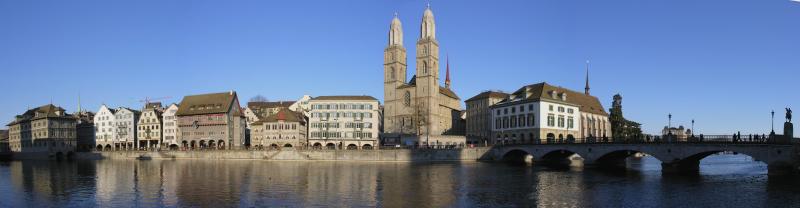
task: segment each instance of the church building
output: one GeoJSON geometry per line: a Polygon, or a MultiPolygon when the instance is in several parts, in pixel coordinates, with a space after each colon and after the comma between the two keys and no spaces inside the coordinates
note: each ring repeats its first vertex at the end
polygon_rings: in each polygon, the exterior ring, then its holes
{"type": "Polygon", "coordinates": [[[439,60],[440,62],[439,44],[436,38],[436,29],[433,13],[428,5],[424,13],[422,19],[419,38],[416,43],[415,75],[407,80],[407,53],[403,43],[402,25],[397,15],[391,21],[389,33],[389,42],[384,52],[384,136],[391,138],[404,138],[402,143],[406,145],[446,145],[461,144],[465,142],[463,125],[461,125],[461,100],[450,88],[449,67],[447,68],[444,86],[440,86],[439,60]]]}

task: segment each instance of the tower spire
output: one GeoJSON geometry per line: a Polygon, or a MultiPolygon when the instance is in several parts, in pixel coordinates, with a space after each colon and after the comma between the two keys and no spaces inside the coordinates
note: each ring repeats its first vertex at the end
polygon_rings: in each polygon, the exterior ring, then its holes
{"type": "Polygon", "coordinates": [[[449,89],[450,87],[450,82],[451,84],[450,78],[449,61],[449,54],[447,54],[446,65],[446,74],[445,87],[449,89]]]}
{"type": "Polygon", "coordinates": [[[82,111],[81,106],[81,102],[80,93],[78,93],[78,113],[81,113],[82,111]]]}
{"type": "Polygon", "coordinates": [[[586,69],[585,86],[585,93],[586,95],[590,95],[589,77],[589,60],[586,60],[586,69]]]}

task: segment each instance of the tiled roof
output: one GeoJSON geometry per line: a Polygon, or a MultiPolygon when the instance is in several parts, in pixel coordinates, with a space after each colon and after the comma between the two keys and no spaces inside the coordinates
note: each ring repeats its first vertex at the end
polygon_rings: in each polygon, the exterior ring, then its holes
{"type": "Polygon", "coordinates": [[[469,102],[475,100],[489,98],[504,98],[508,96],[509,94],[501,92],[493,91],[485,91],[465,101],[465,102],[469,102]]]}
{"type": "Polygon", "coordinates": [[[60,118],[75,119],[72,115],[67,114],[63,108],[50,104],[42,106],[32,109],[28,110],[21,115],[17,115],[13,121],[6,125],[8,126],[14,125],[22,122],[44,118],[60,118]],[[61,112],[61,115],[58,115],[58,112],[61,112]]]}
{"type": "Polygon", "coordinates": [[[364,95],[358,96],[339,95],[337,96],[320,96],[312,98],[311,100],[368,100],[372,101],[373,100],[377,101],[377,99],[371,96],[364,95]]]}
{"type": "Polygon", "coordinates": [[[600,115],[608,115],[597,97],[574,91],[561,87],[550,85],[544,82],[535,84],[525,86],[510,95],[507,99],[496,104],[497,105],[501,105],[506,103],[515,102],[519,100],[542,100],[554,102],[564,102],[579,105],[580,107],[580,111],[600,115]],[[561,101],[560,99],[554,98],[549,93],[553,91],[560,93],[566,93],[566,101],[561,101]]]}
{"type": "Polygon", "coordinates": [[[269,108],[284,107],[288,107],[295,103],[297,101],[278,101],[274,102],[248,102],[247,104],[248,108],[254,109],[269,108]]]}
{"type": "Polygon", "coordinates": [[[287,108],[283,108],[278,111],[278,112],[274,114],[269,116],[261,121],[259,122],[274,122],[282,120],[282,121],[289,122],[303,122],[305,121],[304,116],[300,113],[293,111],[292,111],[287,108]]]}
{"type": "Polygon", "coordinates": [[[231,91],[231,92],[185,96],[179,105],[181,106],[176,114],[178,116],[200,115],[205,114],[214,114],[227,113],[234,107],[234,103],[236,103],[237,97],[236,92],[231,91]]]}

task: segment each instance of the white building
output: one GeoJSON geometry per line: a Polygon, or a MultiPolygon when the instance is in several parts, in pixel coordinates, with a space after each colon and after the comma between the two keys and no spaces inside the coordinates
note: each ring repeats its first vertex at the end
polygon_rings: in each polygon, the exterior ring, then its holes
{"type": "Polygon", "coordinates": [[[94,118],[96,144],[98,150],[102,150],[107,151],[113,149],[115,145],[117,140],[116,133],[115,110],[103,104],[98,111],[94,118]]]}
{"type": "Polygon", "coordinates": [[[163,140],[164,146],[168,146],[171,148],[177,148],[178,144],[178,137],[180,134],[178,130],[177,122],[177,118],[176,114],[180,106],[174,103],[167,107],[162,115],[163,119],[163,140]]]}
{"type": "Polygon", "coordinates": [[[313,98],[309,95],[303,95],[303,96],[290,106],[289,107],[290,110],[303,113],[306,116],[308,116],[308,112],[310,111],[310,108],[309,101],[313,98]]]}
{"type": "Polygon", "coordinates": [[[379,135],[380,118],[379,113],[379,101],[373,97],[369,96],[322,96],[311,99],[309,102],[310,107],[309,128],[309,143],[313,148],[340,149],[354,149],[365,148],[370,149],[379,145],[378,139],[379,135]]]}
{"type": "Polygon", "coordinates": [[[605,137],[610,137],[610,126],[607,114],[597,98],[588,94],[588,90],[584,93],[579,93],[560,87],[550,85],[546,83],[540,83],[523,87],[510,95],[506,99],[491,106],[493,143],[538,143],[571,142],[581,139],[597,139],[597,141],[605,137]]]}
{"type": "Polygon", "coordinates": [[[135,147],[136,139],[136,130],[138,120],[140,115],[139,111],[134,110],[127,108],[121,107],[116,110],[115,117],[116,136],[115,147],[117,149],[132,149],[135,147]]]}

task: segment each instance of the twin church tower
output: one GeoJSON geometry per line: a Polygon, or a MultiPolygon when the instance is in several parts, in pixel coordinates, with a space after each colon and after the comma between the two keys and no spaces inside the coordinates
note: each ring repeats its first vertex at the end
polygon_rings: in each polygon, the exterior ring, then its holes
{"type": "Polygon", "coordinates": [[[390,25],[388,44],[384,52],[384,132],[389,135],[401,136],[406,135],[410,136],[419,135],[463,135],[463,126],[460,121],[461,100],[450,88],[449,65],[447,69],[444,87],[440,86],[439,65],[439,44],[436,38],[436,28],[433,13],[429,6],[424,11],[420,28],[420,34],[416,44],[416,67],[415,74],[411,79],[407,79],[407,52],[403,44],[403,34],[402,25],[396,13],[390,25]]]}

